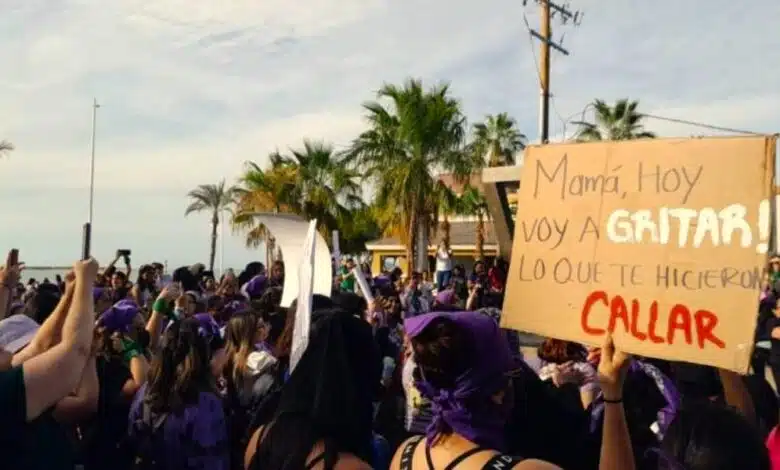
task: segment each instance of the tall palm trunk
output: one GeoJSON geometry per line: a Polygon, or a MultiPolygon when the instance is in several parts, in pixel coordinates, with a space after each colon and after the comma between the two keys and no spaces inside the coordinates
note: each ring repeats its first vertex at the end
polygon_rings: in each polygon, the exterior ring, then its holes
{"type": "Polygon", "coordinates": [[[217,233],[219,222],[219,215],[215,212],[212,218],[212,227],[210,248],[209,263],[209,270],[213,272],[214,268],[216,254],[217,238],[218,237],[217,233]]]}
{"type": "Polygon", "coordinates": [[[477,217],[478,217],[478,221],[476,229],[476,248],[477,256],[479,260],[484,260],[485,229],[485,225],[483,215],[482,213],[479,213],[477,217]]]}
{"type": "Polygon", "coordinates": [[[418,218],[415,210],[411,215],[408,230],[408,241],[406,245],[406,268],[405,273],[409,279],[414,270],[415,256],[417,241],[417,228],[418,218]]]}
{"type": "Polygon", "coordinates": [[[443,220],[441,223],[440,227],[443,233],[442,236],[442,241],[444,242],[445,246],[449,247],[450,245],[451,226],[448,213],[445,212],[443,215],[443,220]]]}

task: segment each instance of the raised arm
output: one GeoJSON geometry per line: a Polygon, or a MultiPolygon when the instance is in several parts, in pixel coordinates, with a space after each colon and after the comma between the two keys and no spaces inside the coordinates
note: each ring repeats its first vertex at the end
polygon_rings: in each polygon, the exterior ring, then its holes
{"type": "Polygon", "coordinates": [[[72,300],[75,287],[75,276],[72,272],[66,275],[66,288],[58,303],[53,311],[36,333],[33,339],[29,345],[14,356],[12,365],[17,366],[22,364],[31,358],[40,354],[51,348],[59,342],[61,338],[62,328],[72,300]]]}
{"type": "Polygon", "coordinates": [[[718,369],[719,375],[723,388],[725,400],[727,404],[733,407],[750,422],[756,426],[757,420],[756,412],[752,397],[742,377],[737,373],[723,369],[718,369]]]}
{"type": "Polygon", "coordinates": [[[615,348],[611,336],[607,336],[601,352],[601,356],[598,368],[598,374],[604,398],[605,407],[600,458],[599,470],[632,470],[636,468],[631,441],[623,405],[623,385],[630,363],[630,356],[615,348]]]}
{"type": "Polygon", "coordinates": [[[95,356],[93,355],[88,361],[84,369],[80,384],[74,393],[61,399],[56,405],[54,409],[54,417],[59,423],[66,424],[75,423],[94,414],[98,410],[99,390],[99,386],[95,356]]]}
{"type": "Polygon", "coordinates": [[[13,295],[13,291],[16,287],[19,281],[23,267],[18,261],[13,259],[10,252],[5,266],[0,268],[0,320],[6,318],[10,313],[10,306],[13,295]]]}
{"type": "Polygon", "coordinates": [[[171,303],[179,296],[179,288],[174,284],[165,287],[153,304],[153,309],[145,328],[150,336],[150,349],[155,352],[159,344],[159,340],[162,333],[163,320],[172,313],[171,303]]]}
{"type": "Polygon", "coordinates": [[[23,368],[26,403],[26,416],[28,421],[33,420],[64,397],[68,396],[80,383],[90,352],[95,318],[92,291],[98,270],[98,263],[93,259],[75,262],[74,269],[76,279],[72,302],[62,328],[62,339],[57,345],[23,363],[23,368]]]}

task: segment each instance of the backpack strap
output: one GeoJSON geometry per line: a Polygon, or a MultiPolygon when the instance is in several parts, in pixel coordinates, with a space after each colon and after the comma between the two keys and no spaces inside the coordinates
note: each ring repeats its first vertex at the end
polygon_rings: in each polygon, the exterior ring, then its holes
{"type": "Polygon", "coordinates": [[[505,470],[513,468],[517,464],[526,459],[518,458],[503,454],[495,454],[482,468],[482,470],[505,470]]]}
{"type": "Polygon", "coordinates": [[[422,441],[423,437],[421,434],[410,439],[404,447],[400,459],[399,470],[411,470],[412,466],[413,456],[416,449],[420,442],[422,441]]]}

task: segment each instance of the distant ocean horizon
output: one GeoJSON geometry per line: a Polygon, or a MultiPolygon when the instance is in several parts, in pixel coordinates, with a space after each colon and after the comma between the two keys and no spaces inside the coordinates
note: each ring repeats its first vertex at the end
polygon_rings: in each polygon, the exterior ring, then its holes
{"type": "MultiPolygon", "coordinates": [[[[26,283],[32,278],[41,283],[45,278],[53,283],[57,275],[63,277],[73,268],[70,266],[26,266],[22,273],[21,282],[26,283]]],[[[131,280],[134,281],[137,274],[135,268],[131,274],[131,280]]],[[[241,270],[233,268],[236,274],[241,270]]],[[[220,275],[218,268],[215,267],[215,271],[220,275]]],[[[120,267],[120,270],[124,271],[124,267],[120,267]]],[[[227,270],[229,266],[224,269],[227,270]]]]}
{"type": "Polygon", "coordinates": [[[27,266],[22,272],[22,277],[21,281],[24,283],[31,279],[35,279],[36,281],[41,282],[45,279],[47,279],[53,283],[57,275],[63,276],[72,268],[69,266],[27,266]]]}

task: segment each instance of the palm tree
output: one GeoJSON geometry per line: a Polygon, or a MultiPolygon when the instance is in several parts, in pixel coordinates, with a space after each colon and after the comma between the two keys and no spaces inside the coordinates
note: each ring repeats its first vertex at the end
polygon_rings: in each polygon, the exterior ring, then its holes
{"type": "Polygon", "coordinates": [[[439,208],[435,173],[445,171],[452,173],[457,180],[465,181],[481,164],[464,149],[465,118],[461,111],[459,102],[450,95],[448,85],[436,86],[426,91],[420,80],[409,79],[401,86],[386,84],[377,92],[377,99],[390,102],[386,105],[376,101],[363,104],[369,128],[356,138],[347,154],[347,159],[376,187],[375,207],[378,207],[377,220],[385,235],[396,236],[406,245],[407,272],[411,272],[419,235],[426,238],[437,228],[439,208]]]}
{"type": "Polygon", "coordinates": [[[451,225],[449,219],[450,215],[459,214],[461,211],[461,205],[459,196],[440,180],[437,182],[436,195],[436,199],[438,199],[442,220],[438,228],[443,232],[441,239],[448,248],[450,245],[450,237],[451,225]]]}
{"type": "Polygon", "coordinates": [[[229,210],[234,202],[235,196],[235,188],[226,186],[225,180],[221,180],[218,184],[208,184],[200,185],[186,195],[192,200],[185,211],[185,216],[197,212],[209,211],[211,214],[211,237],[209,261],[209,269],[213,272],[216,253],[217,231],[220,220],[220,215],[222,211],[229,210]]]}
{"type": "Polygon", "coordinates": [[[247,162],[245,171],[239,182],[239,186],[235,188],[235,211],[231,220],[234,233],[245,232],[246,247],[258,247],[262,241],[265,245],[267,263],[273,261],[276,246],[274,237],[267,231],[265,226],[255,222],[255,214],[265,212],[300,213],[294,193],[297,175],[293,169],[281,165],[280,157],[277,153],[271,155],[271,168],[263,170],[255,162],[247,162]]]}
{"type": "Polygon", "coordinates": [[[525,148],[526,136],[517,129],[516,121],[505,113],[500,113],[496,115],[488,115],[484,123],[478,123],[473,126],[471,145],[478,158],[487,158],[487,164],[491,167],[515,164],[515,154],[525,148]]]}
{"type": "Polygon", "coordinates": [[[15,149],[15,146],[10,142],[6,140],[1,140],[0,143],[0,156],[2,156],[8,153],[9,153],[15,149]]]}
{"type": "Polygon", "coordinates": [[[233,219],[234,230],[247,231],[247,246],[256,246],[262,241],[272,241],[272,237],[261,224],[255,222],[255,213],[272,212],[297,214],[309,220],[315,218],[318,222],[318,229],[325,239],[331,241],[331,230],[343,230],[345,224],[350,223],[352,211],[366,206],[359,195],[361,190],[356,173],[345,165],[338,157],[332,146],[318,141],[304,140],[302,149],[290,149],[288,155],[275,152],[270,155],[270,167],[264,170],[254,163],[248,163],[237,193],[236,213],[233,219]]]}
{"type": "Polygon", "coordinates": [[[630,101],[626,99],[619,99],[612,108],[602,100],[597,99],[593,103],[595,114],[595,123],[580,121],[573,122],[579,126],[576,141],[629,140],[647,138],[656,138],[655,134],[645,130],[642,123],[643,115],[637,112],[638,101],[630,101]]]}
{"type": "Polygon", "coordinates": [[[477,220],[475,248],[476,246],[477,259],[484,260],[484,247],[486,236],[486,218],[489,218],[487,203],[482,193],[476,188],[468,185],[460,198],[460,207],[462,215],[476,216],[477,220]]]}

